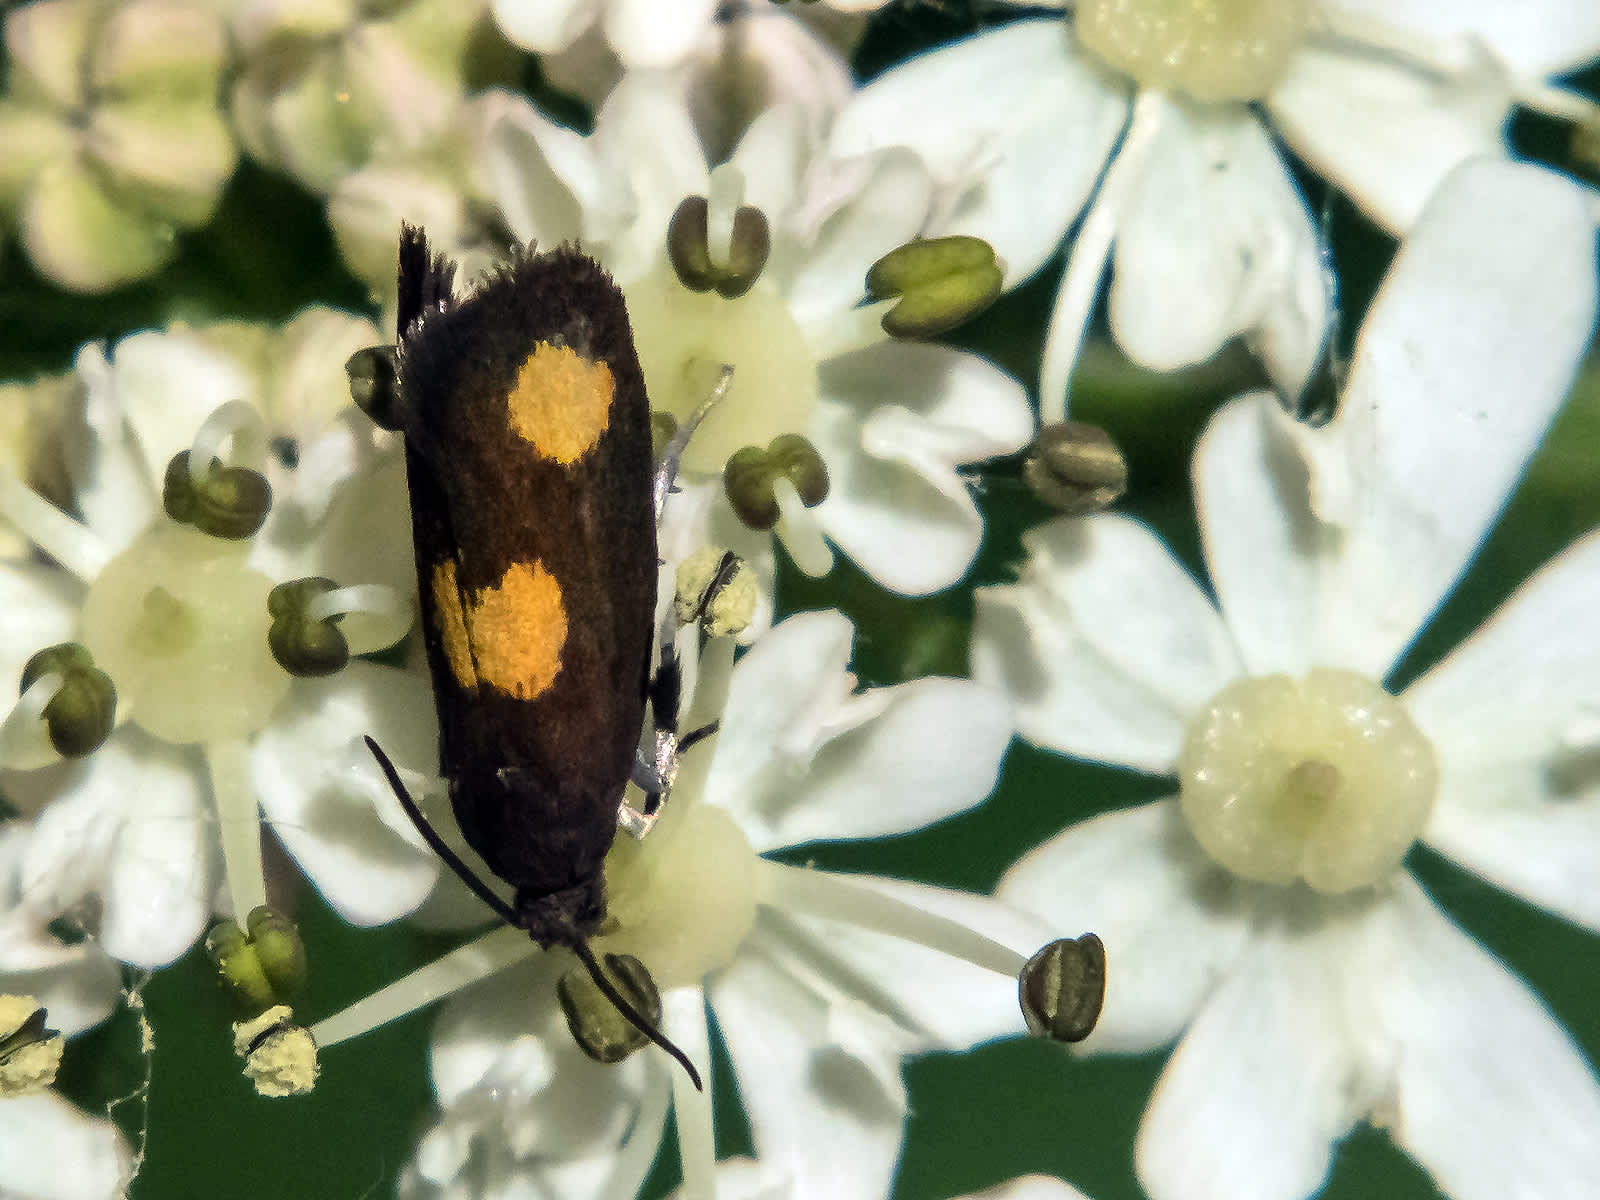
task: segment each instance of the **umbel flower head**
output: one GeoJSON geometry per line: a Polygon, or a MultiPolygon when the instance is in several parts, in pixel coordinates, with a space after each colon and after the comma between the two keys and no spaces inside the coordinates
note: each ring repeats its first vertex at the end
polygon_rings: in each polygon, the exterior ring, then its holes
{"type": "Polygon", "coordinates": [[[1263,3],[1172,4],[1164,0],[1077,0],[1064,18],[1023,20],[934,51],[882,75],[861,91],[834,128],[830,153],[847,156],[890,144],[914,147],[955,194],[933,233],[965,232],[987,239],[1007,264],[1009,285],[1032,276],[1081,217],[1047,337],[1040,388],[1043,421],[1062,420],[1076,355],[1108,261],[1110,327],[1120,347],[1137,363],[1161,371],[1206,361],[1232,336],[1246,336],[1284,392],[1297,395],[1317,359],[1333,297],[1314,224],[1274,138],[1279,138],[1388,231],[1404,232],[1449,170],[1473,155],[1505,155],[1504,127],[1514,104],[1568,121],[1594,121],[1595,103],[1552,80],[1600,54],[1600,9],[1584,0],[1548,0],[1516,5],[1287,0],[1263,3]]]}
{"type": "Polygon", "coordinates": [[[689,751],[663,816],[645,839],[619,837],[605,864],[609,923],[592,942],[595,954],[630,954],[643,962],[661,993],[662,1031],[694,1061],[709,1090],[697,1093],[682,1070],[653,1048],[610,1067],[580,1055],[554,1001],[557,979],[578,968],[567,950],[540,951],[518,929],[500,929],[314,1027],[326,1075],[340,1069],[336,1043],[473,982],[447,1005],[435,1033],[432,1067],[443,1115],[424,1137],[408,1176],[408,1195],[453,1195],[465,1186],[573,1197],[633,1197],[655,1156],[671,1098],[687,1189],[709,1197],[713,1170],[711,1018],[728,1052],[760,1157],[791,1175],[799,1193],[866,1199],[886,1194],[908,1105],[899,1069],[903,1056],[1022,1031],[1015,982],[1027,954],[1049,938],[1042,925],[988,899],[938,888],[790,866],[770,855],[817,840],[873,837],[911,830],[969,807],[988,795],[1010,732],[1001,700],[968,680],[932,678],[858,692],[847,667],[853,630],[836,612],[792,616],[759,639],[733,669],[702,661],[687,726],[721,713],[721,729],[708,743],[689,751]]]}
{"type": "Polygon", "coordinates": [[[1009,692],[1024,736],[1042,746],[1179,780],[1177,797],[1070,827],[1013,866],[997,893],[1012,902],[1086,921],[1103,936],[1113,963],[1104,1020],[1085,1048],[1142,1052],[1180,1039],[1143,1120],[1136,1153],[1139,1178],[1154,1200],[1291,1200],[1319,1188],[1334,1144],[1359,1119],[1383,1126],[1452,1197],[1582,1196],[1600,1168],[1600,1090],[1590,1067],[1533,993],[1438,910],[1402,863],[1419,840],[1504,888],[1593,929],[1600,929],[1593,755],[1600,658],[1600,536],[1582,539],[1527,582],[1484,627],[1403,691],[1385,688],[1395,664],[1464,570],[1559,406],[1594,329],[1595,231],[1580,188],[1542,169],[1479,160],[1451,175],[1406,240],[1363,324],[1339,413],[1320,430],[1291,423],[1270,395],[1241,396],[1216,413],[1194,457],[1196,499],[1215,604],[1141,523],[1117,516],[1055,522],[1031,532],[1021,580],[979,592],[973,674],[1009,692]]]}
{"type": "Polygon", "coordinates": [[[682,495],[662,534],[663,554],[670,562],[708,542],[731,547],[770,581],[776,539],[803,572],[817,577],[831,569],[835,545],[881,585],[903,594],[928,594],[953,585],[971,565],[982,537],[982,520],[961,467],[1024,447],[1034,428],[1022,385],[977,354],[886,333],[882,319],[894,301],[866,304],[865,280],[875,261],[919,236],[937,199],[934,180],[904,149],[865,154],[843,163],[818,159],[819,139],[807,114],[787,105],[768,109],[753,122],[726,163],[709,165],[678,85],[643,72],[623,79],[598,113],[593,134],[583,138],[532,111],[502,120],[490,165],[504,218],[521,241],[543,245],[578,239],[624,286],[651,403],[682,422],[701,405],[722,363],[734,366],[731,390],[699,427],[683,458],[682,495]]]}
{"type": "Polygon", "coordinates": [[[412,673],[347,659],[397,641],[411,620],[403,525],[391,526],[404,483],[376,446],[372,426],[349,406],[342,360],[375,337],[371,324],[342,314],[312,310],[273,334],[242,325],[133,335],[110,356],[93,344],[77,356],[81,411],[71,450],[76,520],[8,476],[0,476],[0,510],[56,564],[19,560],[0,563],[0,587],[10,619],[0,637],[0,662],[20,694],[0,727],[5,792],[31,823],[14,904],[40,922],[88,904],[98,945],[120,962],[162,965],[186,950],[211,915],[218,839],[238,923],[264,901],[259,804],[277,822],[281,838],[332,904],[351,921],[370,925],[411,910],[429,893],[438,871],[367,756],[360,735],[385,728],[407,764],[427,765],[434,728],[429,690],[412,673]],[[296,582],[286,602],[275,584],[296,582]]]}

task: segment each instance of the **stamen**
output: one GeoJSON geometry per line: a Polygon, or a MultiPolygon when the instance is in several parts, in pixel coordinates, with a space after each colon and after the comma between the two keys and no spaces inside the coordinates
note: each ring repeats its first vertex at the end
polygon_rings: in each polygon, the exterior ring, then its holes
{"type": "Polygon", "coordinates": [[[352,655],[365,654],[388,648],[401,640],[410,629],[414,616],[409,597],[396,589],[383,584],[367,583],[339,587],[316,596],[306,607],[307,619],[319,622],[341,615],[349,618],[339,625],[352,655]]]}
{"type": "Polygon", "coordinates": [[[248,743],[237,738],[206,744],[205,751],[216,808],[227,884],[236,924],[247,928],[252,911],[267,903],[262,859],[259,809],[251,786],[248,743]]]}
{"type": "Polygon", "coordinates": [[[43,718],[44,710],[54,698],[65,679],[61,672],[48,672],[35,679],[22,693],[18,701],[0,725],[0,767],[19,770],[31,770],[57,762],[61,757],[51,743],[47,725],[43,718]]]}
{"type": "Polygon", "coordinates": [[[1027,957],[953,920],[943,918],[849,880],[846,876],[762,859],[758,861],[758,882],[767,887],[767,905],[825,919],[836,920],[925,947],[1006,977],[1016,978],[1027,963],[1027,957]]]}
{"type": "MultiPolygon", "coordinates": [[[[711,1087],[698,1092],[685,1072],[675,1070],[671,1072],[674,1110],[682,1174],[681,1200],[715,1200],[715,1146],[711,1087]]],[[[695,985],[680,989],[664,999],[673,1038],[684,1052],[703,1067],[709,1083],[710,1054],[703,987],[695,985]]]]}
{"type": "Polygon", "coordinates": [[[1133,106],[1132,117],[1121,146],[1106,173],[1075,238],[1050,323],[1041,370],[1040,398],[1042,426],[1066,421],[1071,378],[1124,208],[1158,133],[1167,100],[1159,92],[1141,91],[1133,106]]]}
{"type": "Polygon", "coordinates": [[[41,550],[83,582],[93,582],[112,555],[89,529],[36,493],[5,467],[0,466],[0,513],[41,550]]]}
{"type": "Polygon", "coordinates": [[[744,200],[745,180],[741,171],[731,163],[723,163],[711,171],[707,196],[707,250],[712,265],[719,271],[725,271],[729,268],[733,252],[735,217],[744,200]]]}
{"type": "Polygon", "coordinates": [[[772,488],[780,514],[774,530],[798,568],[810,577],[820,577],[829,574],[833,565],[833,553],[826,541],[814,512],[805,505],[795,485],[789,478],[781,476],[773,480],[772,488]]]}
{"type": "Polygon", "coordinates": [[[524,931],[510,926],[500,926],[470,943],[464,945],[310,1027],[310,1032],[322,1050],[353,1038],[417,1010],[540,952],[524,931]]]}
{"type": "Polygon", "coordinates": [[[259,471],[266,461],[267,440],[265,426],[260,414],[254,406],[243,400],[233,400],[220,405],[201,425],[191,446],[188,467],[193,487],[200,489],[207,485],[213,461],[221,461],[259,471]],[[224,456],[221,452],[223,445],[231,441],[232,456],[224,456]]]}

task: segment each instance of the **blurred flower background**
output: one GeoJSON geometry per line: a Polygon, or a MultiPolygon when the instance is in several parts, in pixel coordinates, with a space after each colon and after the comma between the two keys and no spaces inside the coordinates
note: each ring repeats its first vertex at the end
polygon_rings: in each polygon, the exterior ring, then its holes
{"type": "MultiPolygon", "coordinates": [[[[1477,629],[1531,574],[1600,523],[1600,376],[1591,360],[1600,18],[1585,0],[1514,5],[1085,3],[1026,7],[986,0],[43,0],[5,4],[0,176],[0,661],[13,688],[38,649],[83,642],[118,685],[117,717],[86,757],[63,760],[39,713],[56,688],[95,686],[87,667],[51,668],[0,728],[0,993],[35,996],[68,1041],[54,1090],[0,1103],[0,1195],[39,1198],[139,1197],[632,1195],[663,1196],[681,1183],[660,1073],[579,1062],[550,1006],[548,963],[508,972],[439,1012],[426,1007],[327,1050],[311,1094],[268,1101],[240,1076],[204,927],[265,899],[298,922],[310,965],[295,1016],[317,1022],[467,943],[486,915],[422,845],[359,741],[371,732],[452,839],[417,635],[392,646],[415,593],[399,442],[350,405],[344,359],[392,333],[399,223],[418,223],[469,279],[524,242],[580,241],[627,290],[654,404],[685,416],[708,386],[704,363],[733,362],[733,393],[692,445],[661,533],[669,569],[708,541],[744,555],[760,590],[745,641],[779,655],[773,624],[808,609],[845,613],[855,641],[762,670],[795,712],[772,724],[770,747],[728,739],[720,800],[767,861],[918,882],[1040,906],[1028,916],[928,901],[979,928],[1106,929],[1114,1005],[1088,1054],[1013,1035],[1017,1012],[950,1012],[982,989],[819,964],[808,997],[869,991],[889,1019],[835,1002],[777,1012],[765,1060],[756,987],[742,993],[736,1070],[713,1015],[708,1031],[718,1196],[810,1196],[830,1174],[783,1167],[807,1146],[870,1198],[905,1132],[890,1195],[943,1200],[1043,1174],[1101,1200],[1268,1200],[1588,1195],[1586,1135],[1552,1138],[1549,1176],[1496,1178],[1471,1158],[1471,1123],[1407,1126],[1401,1067],[1356,1000],[1326,1004],[1333,1035],[1363,1050],[1304,1075],[1338,1102],[1297,1122],[1296,1099],[1155,1085],[1199,1008],[1155,1016],[1153,954],[1190,950],[1243,912],[1309,958],[1327,916],[1300,882],[1226,875],[1177,822],[1173,872],[1136,844],[1100,846],[1068,887],[1049,865],[1076,825],[1170,797],[1178,736],[1079,661],[1185,668],[1191,650],[1138,624],[1217,602],[1233,639],[1199,695],[1161,694],[1181,720],[1232,676],[1290,668],[1256,652],[1291,628],[1360,626],[1391,576],[1316,590],[1241,533],[1200,527],[1219,495],[1271,526],[1261,472],[1195,453],[1202,436],[1273,444],[1327,539],[1305,558],[1333,562],[1373,456],[1397,446],[1442,509],[1386,545],[1397,592],[1418,546],[1449,560],[1353,663],[1397,697],[1477,629]],[[269,616],[207,610],[205,653],[151,669],[135,616],[158,611],[198,561],[152,538],[176,453],[222,448],[270,482],[273,506],[228,560],[241,595],[310,576],[334,577],[354,664],[325,679],[279,671],[264,654],[269,616]],[[992,305],[927,337],[887,334],[866,271],[900,244],[953,233],[982,237],[999,253],[992,305]],[[1042,411],[1105,429],[1127,463],[1120,513],[1154,532],[1071,514],[1025,461],[1042,411]],[[729,454],[800,433],[828,468],[827,499],[786,477],[768,487],[764,522],[720,483],[729,454]],[[1538,203],[1480,204],[1443,235],[1426,202],[1470,156],[1539,162],[1538,203]],[[928,676],[968,677],[971,660],[1022,736],[953,708],[896,723],[875,698],[928,676]],[[1364,363],[1355,341],[1400,242],[1411,231],[1460,269],[1413,277],[1371,327],[1399,349],[1364,363]],[[789,1139],[760,1136],[790,1087],[806,1096],[789,1139]],[[719,280],[702,294],[682,282],[696,250],[719,280]],[[988,605],[991,647],[969,660],[975,610],[988,605]],[[1385,388],[1386,374],[1417,374],[1418,405],[1385,388]],[[776,1035],[805,1020],[812,1059],[776,1035]],[[939,745],[868,745],[879,728],[939,745]],[[622,1100],[569,1083],[592,1068],[622,1100]],[[740,240],[749,209],[764,223],[758,252],[740,240]],[[574,1143],[556,1170],[539,1157],[560,1136],[574,1143]],[[829,1116],[868,1131],[831,1145],[829,1116]],[[763,1094],[760,1064],[794,1074],[763,1094]],[[698,236],[680,203],[706,197],[698,236]],[[1338,1140],[1323,1184],[1320,1138],[1338,1140]]],[[[1429,711],[1443,769],[1474,770],[1463,744],[1531,746],[1505,785],[1552,807],[1498,827],[1481,815],[1406,829],[1370,893],[1465,929],[1429,943],[1456,989],[1402,947],[1362,958],[1363,982],[1483,1041],[1465,1075],[1507,1060],[1551,1063],[1552,1094],[1590,1104],[1594,1073],[1488,956],[1520,976],[1590,1064],[1600,1058],[1600,817],[1600,585],[1586,555],[1518,668],[1470,676],[1429,711]],[[1492,730],[1460,715],[1474,691],[1506,701],[1492,730]],[[1537,698],[1550,745],[1517,722],[1537,698]]],[[[1205,1043],[1216,1075],[1278,1069],[1284,1029],[1247,1005],[1205,1043]]],[[[1252,969],[1296,1012],[1326,1001],[1330,981],[1288,953],[1252,969]]],[[[1181,983],[1225,997],[1229,949],[1181,983]]],[[[701,664],[712,702],[731,667],[710,649],[701,664]]],[[[1070,1195],[1036,1178],[1003,1195],[1070,1195]]]]}

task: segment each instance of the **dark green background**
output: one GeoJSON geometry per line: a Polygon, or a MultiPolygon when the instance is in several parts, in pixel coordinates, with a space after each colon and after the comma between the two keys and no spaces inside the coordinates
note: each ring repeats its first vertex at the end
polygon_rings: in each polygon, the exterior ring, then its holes
{"type": "MultiPolygon", "coordinates": [[[[431,1109],[425,1047],[432,1014],[421,1013],[325,1054],[321,1081],[311,1097],[275,1102],[254,1097],[227,1046],[228,1013],[199,950],[141,986],[156,1044],[148,1096],[116,1109],[132,1137],[148,1129],[147,1157],[133,1194],[138,1198],[353,1197],[388,1195],[431,1109]]],[[[1164,1055],[1078,1061],[1051,1045],[1017,1042],[909,1063],[912,1110],[896,1198],[940,1200],[1032,1170],[1061,1176],[1100,1200],[1134,1200],[1131,1141],[1164,1055]]],[[[214,224],[183,239],[180,257],[156,278],[101,298],[67,295],[41,283],[13,244],[0,251],[0,379],[66,369],[78,344],[186,318],[284,319],[311,301],[362,309],[365,290],[342,270],[317,200],[280,176],[245,163],[232,181],[214,224]]],[[[1092,814],[1164,793],[1161,784],[1116,771],[1077,765],[1018,743],[1012,746],[998,791],[976,811],[910,837],[807,851],[818,864],[987,890],[1014,858],[1061,828],[1092,814]]],[[[1182,376],[1152,378],[1125,364],[1101,334],[1092,342],[1074,387],[1074,417],[1103,424],[1125,447],[1133,480],[1125,508],[1153,523],[1198,573],[1202,573],[1186,474],[1194,439],[1215,404],[1259,381],[1258,368],[1237,348],[1182,376]]],[[[1020,532],[1048,516],[1020,487],[1015,463],[997,463],[974,477],[988,521],[982,557],[962,586],[932,600],[904,600],[880,592],[844,562],[824,581],[781,575],[782,609],[841,607],[858,623],[857,668],[865,683],[886,683],[931,672],[962,673],[973,586],[1007,579],[1020,557],[1020,532]]],[[[1436,659],[1540,563],[1600,518],[1594,469],[1600,437],[1600,391],[1586,378],[1493,538],[1406,665],[1410,674],[1436,659]]],[[[1438,903],[1532,984],[1593,1057],[1600,1048],[1600,962],[1592,936],[1490,889],[1423,850],[1411,862],[1438,903]]],[[[309,1020],[332,1012],[455,944],[408,928],[350,930],[303,887],[298,909],[314,972],[296,1010],[309,1020]]],[[[126,1012],[70,1044],[60,1086],[91,1110],[138,1089],[146,1068],[133,1016],[126,1012]]],[[[1033,383],[1045,317],[1059,271],[1058,262],[959,335],[1033,383]]],[[[1416,1200],[1436,1194],[1426,1178],[1380,1134],[1361,1128],[1340,1147],[1328,1198],[1416,1200]]],[[[1306,193],[1323,214],[1342,276],[1345,348],[1392,246],[1308,176],[1306,193]]],[[[976,21],[963,5],[900,3],[878,20],[858,59],[868,74],[917,47],[967,31],[976,21]]],[[[719,1089],[722,1154],[748,1152],[748,1137],[723,1062],[719,1089]]],[[[1524,119],[1515,129],[1523,148],[1558,160],[1561,131],[1524,119]]],[[[676,1181],[670,1138],[647,1191],[657,1196],[676,1181]]]]}

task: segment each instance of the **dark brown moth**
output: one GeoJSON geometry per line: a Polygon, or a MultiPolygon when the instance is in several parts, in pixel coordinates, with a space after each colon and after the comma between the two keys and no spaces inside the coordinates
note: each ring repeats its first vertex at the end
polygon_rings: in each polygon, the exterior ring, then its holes
{"type": "Polygon", "coordinates": [[[464,839],[515,892],[509,904],[461,862],[423,818],[382,749],[367,739],[393,789],[434,849],[492,909],[541,945],[572,949],[609,1001],[640,1031],[674,1055],[700,1086],[694,1067],[608,980],[587,944],[605,917],[604,860],[615,836],[624,788],[633,772],[651,679],[657,549],[650,411],[622,293],[600,265],[574,248],[521,252],[459,300],[452,293],[454,266],[431,251],[421,230],[407,226],[400,235],[398,344],[357,355],[350,367],[357,398],[383,424],[403,433],[424,636],[441,731],[440,767],[464,839]]]}

